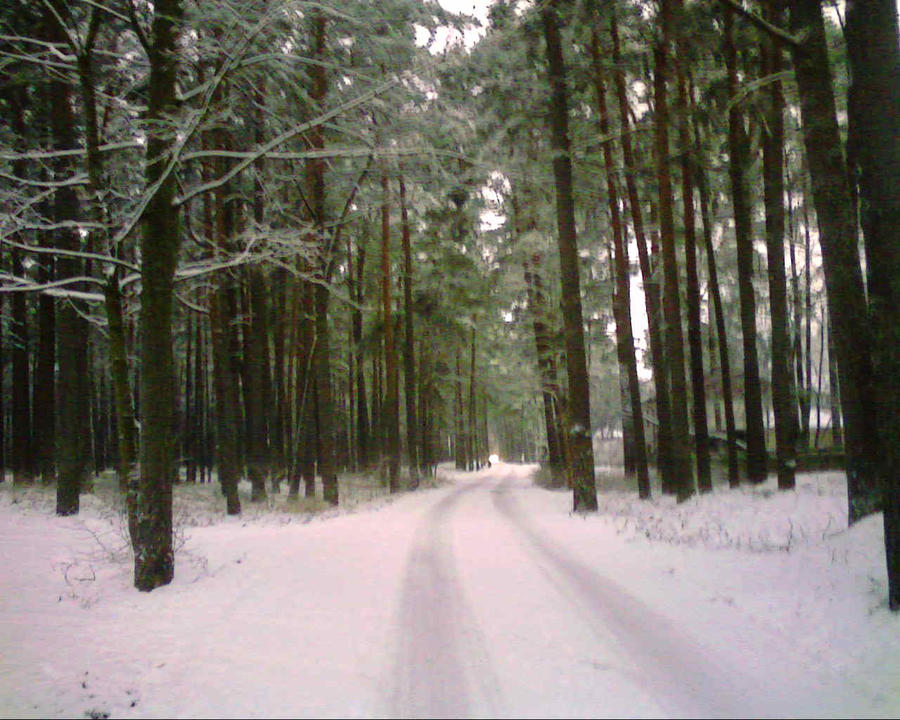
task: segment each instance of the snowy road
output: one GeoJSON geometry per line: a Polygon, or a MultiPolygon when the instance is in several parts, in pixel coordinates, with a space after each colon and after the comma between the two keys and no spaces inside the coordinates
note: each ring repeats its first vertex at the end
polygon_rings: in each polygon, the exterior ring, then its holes
{"type": "Polygon", "coordinates": [[[395,690],[389,715],[411,717],[524,716],[583,713],[591,716],[706,717],[764,716],[778,714],[751,680],[743,687],[729,678],[721,659],[708,655],[671,622],[642,603],[597,568],[588,567],[567,549],[565,538],[556,539],[538,526],[516,497],[531,488],[516,467],[501,466],[443,494],[422,516],[409,557],[396,623],[398,660],[394,678],[395,690]]]}
{"type": "MultiPolygon", "coordinates": [[[[446,473],[452,482],[315,518],[264,513],[237,518],[207,517],[189,502],[181,507],[189,516],[174,583],[146,595],[132,590],[128,557],[111,551],[120,532],[116,516],[87,500],[79,518],[54,518],[51,501],[5,497],[0,509],[0,717],[895,717],[900,708],[895,645],[876,641],[896,636],[896,618],[866,609],[866,594],[848,595],[860,582],[851,565],[834,564],[842,544],[832,545],[825,565],[815,545],[806,553],[746,553],[653,542],[622,532],[610,515],[574,516],[568,511],[572,495],[535,488],[528,467],[501,464],[477,473],[446,473]],[[834,603],[857,597],[859,602],[836,616],[834,603]]],[[[671,525],[673,516],[664,503],[654,506],[671,525]]],[[[710,502],[734,502],[742,497],[731,492],[710,502]]],[[[214,488],[197,486],[181,492],[209,493],[214,488]]]]}

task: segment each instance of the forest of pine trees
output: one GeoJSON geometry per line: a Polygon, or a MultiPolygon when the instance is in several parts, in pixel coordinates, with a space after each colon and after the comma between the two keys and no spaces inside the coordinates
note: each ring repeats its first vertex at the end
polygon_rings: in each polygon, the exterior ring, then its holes
{"type": "Polygon", "coordinates": [[[135,586],[148,591],[173,579],[172,498],[175,483],[217,483],[229,515],[242,512],[238,481],[249,480],[252,504],[286,484],[291,497],[314,495],[318,476],[324,501],[338,505],[340,473],[375,474],[391,492],[415,488],[442,461],[475,470],[492,454],[544,464],[549,485],[572,488],[574,510],[596,510],[594,438],[622,436],[625,467],[642,499],[651,495],[651,475],[679,501],[722,484],[758,483],[774,472],[781,490],[793,489],[797,470],[829,464],[847,471],[850,523],[883,509],[892,610],[900,608],[900,61],[895,0],[542,0],[495,0],[479,33],[431,0],[319,3],[302,0],[155,1],[17,0],[0,8],[0,465],[10,483],[56,483],[58,514],[74,514],[95,473],[116,473],[135,554],[135,586]]]}

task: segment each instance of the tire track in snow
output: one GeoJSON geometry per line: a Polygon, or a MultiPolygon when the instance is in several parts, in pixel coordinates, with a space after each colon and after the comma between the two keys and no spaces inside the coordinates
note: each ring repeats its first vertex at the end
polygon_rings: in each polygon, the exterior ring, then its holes
{"type": "Polygon", "coordinates": [[[767,706],[762,688],[753,688],[754,692],[742,692],[739,686],[746,681],[737,669],[729,671],[722,667],[668,620],[633,596],[615,582],[571,556],[544,536],[530,521],[511,492],[513,488],[508,478],[500,483],[492,495],[495,506],[502,516],[525,538],[536,563],[543,568],[597,638],[607,642],[610,633],[630,656],[643,676],[644,685],[656,700],[675,717],[724,717],[777,716],[777,711],[767,706]]]}
{"type": "Polygon", "coordinates": [[[496,708],[496,684],[478,626],[468,606],[458,577],[452,544],[451,519],[460,501],[481,485],[473,483],[457,487],[430,509],[416,534],[409,557],[399,603],[397,625],[399,635],[389,715],[400,717],[466,718],[484,707],[496,708]]]}

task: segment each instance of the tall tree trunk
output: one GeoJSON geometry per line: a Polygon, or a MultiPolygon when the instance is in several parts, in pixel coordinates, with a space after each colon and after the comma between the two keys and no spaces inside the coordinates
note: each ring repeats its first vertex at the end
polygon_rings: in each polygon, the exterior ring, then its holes
{"type": "Polygon", "coordinates": [[[174,390],[175,386],[172,332],[173,281],[180,239],[178,214],[172,204],[176,189],[176,175],[169,166],[171,149],[176,140],[170,119],[176,111],[176,79],[178,59],[178,26],[182,11],[181,0],[159,0],[155,3],[149,61],[150,71],[146,120],[146,144],[145,191],[152,193],[141,221],[141,271],[142,281],[140,338],[141,379],[140,390],[142,425],[136,532],[132,540],[135,560],[134,584],[139,590],[148,591],[170,582],[174,574],[174,556],[172,530],[172,487],[175,450],[173,434],[175,415],[174,390]]]}
{"type": "Polygon", "coordinates": [[[298,497],[301,479],[304,484],[304,496],[310,498],[315,497],[316,460],[318,437],[314,359],[316,338],[315,333],[315,305],[313,284],[302,280],[297,289],[297,299],[300,309],[296,319],[299,325],[295,333],[293,352],[296,358],[294,369],[296,428],[294,433],[295,447],[289,495],[292,499],[298,497]]]}
{"type": "Polygon", "coordinates": [[[368,397],[365,376],[365,364],[362,344],[363,336],[363,326],[362,305],[365,299],[364,276],[366,257],[366,248],[362,238],[358,246],[356,269],[356,303],[352,310],[352,329],[355,354],[357,390],[356,418],[359,462],[362,469],[370,464],[371,441],[371,431],[369,418],[368,397]]]}
{"type": "MultiPolygon", "coordinates": [[[[611,140],[603,143],[603,152],[606,174],[607,196],[612,229],[614,254],[613,260],[615,281],[614,306],[621,371],[625,373],[627,380],[627,404],[623,401],[623,415],[627,415],[631,431],[633,454],[639,494],[640,499],[648,499],[651,494],[639,381],[635,351],[631,314],[629,262],[619,209],[619,193],[615,178],[615,168],[611,140]]],[[[591,52],[601,135],[605,137],[609,135],[610,129],[606,98],[606,91],[601,69],[599,39],[595,30],[591,38],[591,52]]],[[[623,416],[623,429],[627,423],[623,416]]]]}
{"type": "Polygon", "coordinates": [[[656,402],[657,428],[657,464],[664,488],[674,488],[676,483],[671,448],[671,417],[668,376],[662,338],[662,325],[659,283],[652,270],[648,253],[641,207],[636,178],[637,168],[630,138],[628,133],[630,108],[628,102],[624,76],[622,72],[617,22],[615,15],[610,14],[610,31],[613,49],[614,75],[620,115],[621,138],[625,170],[626,186],[644,288],[645,304],[647,315],[656,402]]]}
{"type": "Polygon", "coordinates": [[[404,343],[403,348],[405,409],[407,450],[411,482],[413,487],[417,487],[420,464],[419,425],[416,410],[416,383],[414,327],[412,292],[413,277],[410,230],[405,182],[401,174],[399,181],[399,194],[401,213],[401,240],[403,260],[404,343]]]}
{"type": "Polygon", "coordinates": [[[110,361],[113,386],[114,404],[117,422],[118,462],[117,472],[119,488],[125,495],[131,517],[134,513],[133,501],[136,490],[133,484],[137,481],[136,467],[138,446],[137,431],[135,426],[131,384],[128,379],[128,365],[125,341],[126,335],[121,290],[119,284],[119,272],[115,270],[108,280],[104,295],[108,325],[110,361]]]}
{"type": "MultiPolygon", "coordinates": [[[[76,308],[74,299],[61,303],[58,314],[58,414],[57,453],[58,467],[56,511],[58,515],[72,515],[79,511],[79,494],[89,474],[90,444],[90,391],[88,381],[87,341],[88,327],[83,315],[76,308]]],[[[68,85],[60,81],[52,81],[50,92],[51,127],[55,149],[70,149],[78,147],[74,132],[75,124],[68,85]]],[[[54,195],[53,216],[57,223],[76,223],[80,216],[79,201],[73,187],[61,187],[54,195]]],[[[72,226],[56,230],[56,246],[65,250],[75,251],[80,249],[80,238],[72,226]]],[[[82,274],[81,260],[63,256],[58,261],[59,277],[71,277],[82,274]]],[[[54,172],[58,178],[69,176],[73,170],[67,158],[55,161],[54,172]]],[[[48,11],[48,25],[54,28],[53,37],[57,39],[61,31],[55,19],[55,14],[48,11]]],[[[20,378],[15,376],[15,358],[14,354],[14,411],[20,378]]],[[[20,462],[19,473],[27,470],[20,462]]],[[[28,389],[26,376],[24,391],[28,389]]],[[[14,416],[14,423],[20,420],[14,416]]]]}
{"type": "MultiPolygon", "coordinates": [[[[694,199],[694,162],[690,149],[692,145],[689,112],[691,105],[687,77],[681,63],[676,63],[678,84],[679,136],[681,151],[681,173],[685,242],[686,304],[691,383],[693,399],[692,410],[698,489],[702,492],[712,491],[711,465],[703,352],[700,311],[701,307],[700,286],[697,265],[697,249],[694,199]]],[[[687,57],[687,42],[682,32],[678,35],[678,56],[687,57]]]]}
{"type": "MultiPolygon", "coordinates": [[[[33,477],[32,466],[31,387],[27,301],[25,292],[13,293],[10,303],[9,335],[12,346],[11,356],[12,372],[11,414],[9,418],[11,425],[11,450],[9,458],[15,484],[32,482],[33,477]]],[[[26,134],[26,112],[27,94],[24,86],[16,85],[5,90],[10,114],[9,123],[14,135],[24,138],[26,134]]],[[[63,147],[67,140],[74,143],[73,130],[59,125],[60,121],[55,118],[57,113],[67,113],[71,118],[71,110],[61,107],[58,99],[51,90],[50,109],[52,130],[63,134],[59,137],[54,136],[54,143],[63,147]]],[[[10,252],[11,270],[14,277],[24,277],[24,265],[21,251],[13,247],[10,252]]],[[[45,14],[50,41],[54,40],[59,34],[59,27],[54,18],[52,10],[46,9],[45,14]]],[[[25,160],[15,160],[13,164],[13,175],[24,178],[26,174],[25,160]]],[[[51,83],[52,90],[62,89],[68,98],[68,87],[57,81],[51,83]]],[[[66,172],[67,163],[64,159],[56,161],[56,168],[61,174],[66,172]]],[[[53,212],[59,212],[61,202],[57,198],[53,212]]],[[[65,231],[68,235],[59,239],[71,241],[71,232],[65,231]]],[[[67,197],[72,198],[70,189],[64,188],[67,197]]]]}
{"type": "Polygon", "coordinates": [[[792,370],[797,397],[797,408],[798,420],[796,449],[806,451],[809,447],[809,430],[810,390],[807,379],[804,373],[805,357],[803,341],[804,313],[804,306],[800,289],[800,276],[796,256],[796,221],[794,220],[792,192],[792,180],[788,174],[787,183],[787,206],[789,250],[791,273],[791,286],[793,325],[792,352],[793,366],[792,370]]]}
{"type": "Polygon", "coordinates": [[[464,409],[463,400],[463,381],[461,351],[457,345],[456,352],[456,373],[454,383],[455,390],[454,417],[454,461],[456,470],[467,470],[467,459],[466,454],[467,442],[465,436],[464,409]]]}
{"type": "Polygon", "coordinates": [[[733,10],[726,6],[724,10],[725,25],[724,52],[728,76],[729,97],[731,101],[728,121],[729,171],[735,226],[735,240],[737,248],[739,295],[743,348],[745,422],[747,437],[747,475],[751,482],[763,482],[767,476],[767,459],[757,345],[756,316],[756,304],[753,281],[754,254],[752,228],[752,210],[748,182],[750,162],[750,143],[738,101],[738,75],[737,52],[733,35],[733,10]]]}
{"type": "MultiPolygon", "coordinates": [[[[564,487],[567,483],[565,462],[562,447],[562,421],[559,402],[560,390],[551,334],[547,325],[548,310],[541,272],[542,257],[537,252],[523,262],[524,276],[526,287],[528,309],[531,317],[542,395],[551,487],[564,487]]],[[[525,231],[525,222],[517,194],[513,192],[511,202],[513,210],[513,224],[517,242],[525,231]]],[[[528,225],[534,226],[533,219],[528,225]]]]}
{"type": "Polygon", "coordinates": [[[872,355],[876,388],[881,490],[888,579],[888,598],[891,611],[900,611],[900,387],[897,382],[900,377],[900,57],[897,6],[889,0],[850,0],[847,5],[846,34],[852,81],[849,96],[850,139],[851,157],[857,169],[862,203],[862,224],[866,245],[870,310],[873,338],[872,355]]]}
{"type": "Polygon", "coordinates": [[[849,517],[851,523],[880,509],[879,486],[877,477],[879,456],[876,395],[871,354],[872,344],[858,248],[856,215],[838,128],[821,7],[818,0],[790,0],[791,30],[805,38],[802,43],[792,47],[795,74],[799,91],[804,142],[809,163],[813,197],[818,217],[830,319],[838,366],[846,449],[849,517]]]}
{"type": "MultiPolygon", "coordinates": [[[[311,213],[319,244],[319,255],[315,272],[314,302],[315,318],[315,340],[313,358],[315,378],[318,438],[318,473],[322,480],[324,501],[336,506],[339,501],[335,451],[335,425],[331,368],[331,352],[329,317],[330,289],[328,268],[334,251],[331,240],[331,231],[326,228],[325,195],[325,161],[321,158],[312,158],[307,163],[307,167],[311,213]]],[[[326,16],[321,10],[316,9],[311,14],[311,28],[313,47],[313,56],[317,61],[310,68],[312,87],[313,112],[322,111],[328,88],[325,67],[326,45],[326,16]]],[[[325,145],[322,125],[315,125],[308,133],[309,143],[313,150],[323,150],[325,145]]]]}
{"type": "Polygon", "coordinates": [[[835,339],[829,323],[827,352],[828,362],[829,400],[829,413],[831,421],[831,447],[837,449],[842,449],[844,445],[844,438],[840,397],[840,382],[835,347],[835,339]]]}
{"type": "Polygon", "coordinates": [[[381,260],[380,273],[385,365],[385,397],[383,407],[383,419],[385,434],[385,470],[387,474],[387,483],[391,494],[399,491],[400,448],[399,429],[399,389],[396,345],[394,338],[394,323],[391,296],[390,225],[390,197],[389,180],[386,172],[383,168],[381,178],[382,199],[381,210],[381,260]]]}
{"type": "Polygon", "coordinates": [[[531,317],[540,377],[548,448],[548,460],[553,488],[566,486],[566,476],[564,456],[562,448],[562,421],[559,404],[560,390],[557,377],[557,369],[554,357],[551,336],[546,323],[547,307],[540,270],[541,258],[536,254],[524,262],[526,289],[531,317]]]}
{"type": "Polygon", "coordinates": [[[691,464],[689,441],[688,401],[685,377],[684,346],[681,318],[678,267],[675,243],[673,196],[669,166],[669,118],[667,92],[669,53],[670,0],[660,0],[660,12],[663,28],[661,41],[654,49],[655,64],[654,81],[654,152],[659,200],[659,227],[664,275],[663,298],[663,312],[665,324],[664,338],[670,383],[671,417],[671,460],[673,465],[674,489],[678,501],[684,501],[695,492],[693,471],[691,464]]]}
{"type": "Polygon", "coordinates": [[[467,470],[472,471],[480,469],[480,461],[478,453],[478,433],[476,399],[476,338],[475,319],[473,316],[470,337],[469,396],[467,406],[467,430],[466,435],[468,443],[467,452],[467,470]]]}
{"type": "Polygon", "coordinates": [[[184,391],[184,409],[182,429],[182,455],[185,460],[185,482],[189,484],[196,483],[197,475],[196,432],[196,423],[195,418],[197,389],[195,384],[196,370],[199,364],[199,354],[200,350],[195,331],[195,326],[200,321],[191,314],[186,317],[185,336],[186,334],[185,367],[183,387],[184,391]]]}
{"type": "Polygon", "coordinates": [[[558,240],[561,281],[561,295],[569,395],[566,411],[566,433],[571,455],[570,474],[573,486],[573,505],[575,511],[595,511],[598,507],[596,493],[590,412],[589,381],[585,352],[574,200],[568,123],[567,74],[563,56],[558,14],[559,0],[549,0],[542,7],[541,11],[551,92],[550,112],[551,142],[556,193],[558,240]]]}
{"type": "MultiPolygon", "coordinates": [[[[771,374],[776,446],[777,480],[779,489],[786,490],[795,488],[797,410],[791,376],[790,361],[791,348],[788,318],[787,284],[784,263],[785,212],[784,207],[784,122],[783,118],[784,100],[780,82],[772,82],[766,89],[765,121],[762,130],[764,192],[769,300],[772,329],[771,352],[772,367],[771,374]]],[[[762,38],[763,77],[773,76],[782,71],[781,47],[771,38],[767,36],[762,38]]],[[[767,19],[777,27],[782,23],[781,0],[766,0],[767,19]]]]}
{"type": "Polygon", "coordinates": [[[265,280],[259,267],[251,267],[248,272],[248,295],[249,317],[245,324],[245,352],[246,410],[248,417],[248,474],[251,484],[251,502],[257,502],[266,500],[266,482],[271,466],[268,441],[268,430],[269,410],[272,401],[268,336],[268,319],[265,280]]]}
{"type": "Polygon", "coordinates": [[[216,402],[216,442],[215,455],[217,472],[222,494],[226,500],[226,512],[230,515],[239,514],[241,510],[238,488],[240,460],[238,424],[239,409],[237,391],[237,378],[234,374],[231,355],[232,339],[232,323],[229,298],[229,277],[227,273],[220,273],[210,304],[210,316],[213,351],[213,368],[216,402]]]}
{"type": "Polygon", "coordinates": [[[807,406],[807,413],[811,407],[812,386],[812,334],[813,312],[812,281],[812,243],[810,227],[809,209],[808,209],[811,193],[804,192],[804,200],[802,204],[804,223],[804,306],[806,351],[805,364],[805,384],[808,389],[807,406]]]}
{"type": "MultiPolygon", "coordinates": [[[[34,439],[36,470],[45,484],[56,480],[56,454],[55,450],[56,434],[56,404],[55,400],[57,320],[55,299],[46,295],[41,295],[38,301],[38,350],[34,378],[33,400],[32,404],[34,419],[34,439]]],[[[55,261],[50,257],[41,258],[39,274],[39,282],[51,282],[55,277],[55,261]]]]}
{"type": "MultiPolygon", "coordinates": [[[[724,312],[713,243],[713,213],[710,204],[709,190],[705,172],[701,163],[698,167],[697,183],[701,214],[703,239],[706,255],[709,292],[712,301],[718,349],[726,430],[728,475],[729,486],[734,488],[739,486],[739,472],[736,431],[730,365],[730,359],[724,312]]],[[[702,157],[699,128],[695,124],[695,146],[697,155],[702,157]]]]}
{"type": "MultiPolygon", "coordinates": [[[[238,487],[241,466],[239,429],[240,415],[238,391],[239,384],[234,355],[236,347],[233,306],[234,289],[232,275],[226,271],[220,271],[216,277],[210,303],[210,318],[215,398],[215,463],[221,491],[226,500],[226,512],[230,515],[240,514],[241,508],[238,487]]],[[[229,242],[234,230],[233,203],[229,201],[230,185],[226,183],[217,189],[205,202],[206,228],[219,260],[223,260],[229,250],[229,242]],[[213,203],[215,207],[214,217],[212,209],[213,203]]],[[[219,159],[219,173],[224,174],[228,168],[228,159],[219,159]]]]}
{"type": "MultiPolygon", "coordinates": [[[[6,407],[7,403],[4,392],[0,392],[0,482],[5,482],[6,478],[7,461],[6,442],[6,430],[7,426],[6,417],[6,407]]],[[[2,390],[2,381],[5,376],[6,360],[6,353],[4,352],[5,342],[5,334],[4,323],[0,322],[0,390],[2,390]]],[[[0,293],[0,320],[3,316],[4,297],[0,293]]],[[[0,264],[3,260],[3,254],[0,250],[0,264]]]]}

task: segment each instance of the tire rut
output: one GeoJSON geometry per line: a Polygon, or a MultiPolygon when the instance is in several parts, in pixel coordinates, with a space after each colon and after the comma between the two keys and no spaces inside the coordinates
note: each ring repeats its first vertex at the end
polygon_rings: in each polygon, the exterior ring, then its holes
{"type": "Polygon", "coordinates": [[[674,717],[742,717],[772,715],[772,710],[751,702],[762,694],[762,688],[749,695],[734,691],[736,684],[726,671],[668,620],[633,596],[615,582],[556,547],[529,521],[512,492],[513,488],[508,479],[499,484],[492,495],[495,507],[526,541],[534,559],[554,580],[557,588],[597,638],[608,643],[610,633],[622,649],[629,654],[642,675],[643,684],[656,700],[674,717]]]}
{"type": "Polygon", "coordinates": [[[482,487],[476,483],[458,487],[429,510],[417,531],[409,557],[399,603],[397,652],[392,677],[393,688],[389,702],[391,716],[404,717],[464,718],[497,706],[490,662],[477,623],[468,606],[463,589],[458,578],[452,540],[452,517],[463,497],[482,487]]]}

